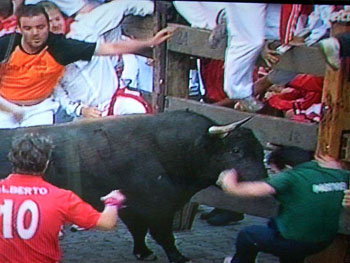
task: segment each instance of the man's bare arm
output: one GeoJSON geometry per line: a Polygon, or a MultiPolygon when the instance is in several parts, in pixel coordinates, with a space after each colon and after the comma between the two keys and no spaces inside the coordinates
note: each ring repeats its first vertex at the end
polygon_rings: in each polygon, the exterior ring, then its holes
{"type": "Polygon", "coordinates": [[[115,42],[109,43],[101,43],[95,51],[95,55],[100,56],[120,55],[123,54],[134,53],[143,49],[155,46],[161,44],[172,36],[175,30],[174,28],[164,28],[157,33],[154,37],[147,39],[141,40],[135,39],[123,40],[115,42]]]}
{"type": "Polygon", "coordinates": [[[236,172],[233,168],[232,170],[225,170],[220,174],[216,184],[222,188],[226,192],[230,194],[245,197],[255,197],[271,195],[276,193],[275,189],[267,183],[263,182],[238,182],[238,177],[236,172]]]}

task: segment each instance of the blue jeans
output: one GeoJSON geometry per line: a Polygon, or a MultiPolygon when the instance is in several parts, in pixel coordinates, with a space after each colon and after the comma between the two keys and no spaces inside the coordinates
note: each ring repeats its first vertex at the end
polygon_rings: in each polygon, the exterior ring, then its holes
{"type": "Polygon", "coordinates": [[[294,241],[295,240],[289,240],[282,237],[272,222],[271,222],[266,226],[260,226],[256,225],[247,227],[239,232],[236,242],[236,253],[231,263],[254,263],[258,253],[259,252],[269,253],[279,257],[281,263],[303,263],[305,258],[309,255],[319,252],[328,246],[331,242],[331,240],[327,242],[314,243],[294,241]]]}

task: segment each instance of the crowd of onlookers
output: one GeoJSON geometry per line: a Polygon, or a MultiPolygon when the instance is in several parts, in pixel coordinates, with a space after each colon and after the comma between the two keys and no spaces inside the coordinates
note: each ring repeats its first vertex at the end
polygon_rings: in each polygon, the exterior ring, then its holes
{"type": "Polygon", "coordinates": [[[221,40],[227,36],[227,46],[224,61],[209,59],[200,59],[198,68],[200,80],[198,84],[204,86],[197,92],[202,94],[202,99],[206,102],[224,106],[233,107],[239,110],[284,116],[293,120],[304,122],[319,122],[321,115],[321,103],[323,83],[323,77],[274,69],[273,67],[279,60],[281,55],[293,47],[302,45],[318,47],[322,45],[322,40],[329,38],[334,17],[340,12],[348,12],[348,6],[330,5],[281,4],[249,3],[220,3],[193,1],[174,1],[175,8],[192,27],[209,29],[212,33],[208,40],[211,47],[215,48],[221,40]]]}
{"type": "MultiPolygon", "coordinates": [[[[323,39],[329,39],[333,15],[342,10],[347,12],[347,6],[330,5],[277,4],[221,2],[173,1],[173,10],[193,27],[212,30],[208,40],[211,47],[215,49],[220,42],[227,38],[227,46],[224,61],[203,58],[198,60],[196,69],[190,72],[190,96],[206,102],[250,112],[264,113],[287,117],[293,120],[305,122],[319,122],[321,115],[321,102],[324,77],[273,69],[282,54],[295,46],[319,46],[323,39]]],[[[152,113],[152,108],[141,94],[153,92],[153,60],[130,52],[122,52],[110,56],[93,54],[89,59],[80,58],[65,64],[51,93],[45,95],[45,105],[29,98],[30,103],[24,102],[25,96],[21,96],[7,88],[9,78],[2,73],[0,91],[1,108],[10,114],[0,114],[0,128],[10,128],[43,124],[58,123],[80,118],[94,118],[102,116],[136,113],[152,113]],[[30,116],[45,112],[40,118],[48,120],[45,122],[30,121],[30,116]]],[[[112,1],[92,0],[67,1],[61,0],[40,1],[36,0],[6,0],[1,2],[0,17],[0,36],[4,37],[0,45],[1,50],[2,72],[6,72],[18,40],[10,41],[8,36],[15,32],[22,34],[17,15],[23,5],[39,3],[48,15],[51,33],[65,36],[67,38],[97,44],[103,43],[135,41],[132,36],[125,35],[120,24],[126,15],[146,16],[154,13],[154,3],[150,0],[136,1],[116,0],[112,1]]],[[[34,76],[28,70],[27,76],[34,76]]]]}
{"type": "MultiPolygon", "coordinates": [[[[119,115],[137,113],[153,113],[152,108],[140,92],[153,92],[152,59],[133,54],[145,48],[151,48],[168,40],[177,29],[166,27],[147,39],[138,39],[124,34],[120,23],[126,15],[145,16],[154,13],[154,2],[150,0],[135,1],[127,0],[104,1],[100,0],[0,0],[0,128],[12,128],[59,123],[81,118],[97,118],[109,115],[119,115]]],[[[208,40],[211,47],[215,49],[222,39],[227,37],[227,47],[224,62],[210,59],[199,59],[196,71],[190,71],[190,96],[196,95],[196,89],[200,89],[200,99],[206,102],[250,112],[263,112],[272,107],[281,114],[293,120],[306,122],[316,122],[320,121],[323,77],[273,69],[282,54],[295,46],[319,46],[325,55],[326,61],[333,70],[339,70],[341,57],[350,55],[350,34],[330,38],[333,15],[338,11],[347,12],[347,6],[219,2],[173,1],[174,9],[193,27],[209,29],[211,34],[208,40]]],[[[341,205],[349,207],[349,174],[342,163],[328,156],[317,156],[315,161],[309,162],[311,158],[294,152],[276,152],[268,157],[270,166],[282,174],[268,178],[266,182],[239,182],[235,170],[222,171],[216,183],[229,194],[247,196],[256,196],[274,195],[281,203],[283,207],[267,227],[255,226],[241,230],[237,238],[235,257],[226,257],[225,262],[253,262],[259,250],[279,256],[282,262],[302,262],[306,256],[322,250],[331,243],[337,232],[341,205]],[[304,157],[294,163],[289,163],[280,157],[304,157]]],[[[2,262],[20,262],[27,249],[32,262],[39,262],[36,250],[43,250],[40,258],[46,258],[46,252],[57,262],[61,255],[58,249],[58,232],[61,223],[65,221],[75,222],[87,228],[98,227],[105,229],[113,229],[117,216],[117,209],[123,205],[124,196],[116,190],[103,198],[106,206],[104,212],[98,213],[74,194],[47,184],[41,177],[47,169],[53,148],[52,142],[46,138],[30,134],[14,141],[9,157],[14,166],[14,173],[0,182],[3,190],[9,185],[21,186],[31,181],[65,200],[54,212],[50,201],[40,199],[41,193],[35,194],[39,201],[25,200],[18,209],[24,212],[16,243],[8,244],[5,240],[14,238],[4,223],[1,249],[11,248],[12,254],[0,253],[2,262]],[[65,218],[61,220],[48,232],[53,241],[28,248],[26,239],[34,240],[35,224],[38,224],[37,203],[44,206],[46,215],[64,214],[65,218]],[[33,217],[23,220],[27,209],[33,217]],[[33,223],[26,229],[24,221],[33,223]],[[45,245],[50,248],[45,252],[45,245]]],[[[7,215],[13,204],[6,199],[0,208],[1,213],[7,215]]],[[[26,196],[9,195],[21,203],[26,196]]],[[[235,221],[243,220],[243,215],[235,213],[235,221]]],[[[13,194],[2,190],[0,194],[13,194]]],[[[46,221],[52,223],[57,217],[46,221]]],[[[12,218],[3,216],[5,221],[12,218]]]]}
{"type": "MultiPolygon", "coordinates": [[[[148,58],[133,54],[137,51],[160,43],[151,43],[147,40],[137,40],[130,36],[124,35],[120,23],[126,15],[135,15],[144,16],[154,13],[154,1],[129,1],[123,0],[109,1],[85,0],[79,1],[13,1],[7,0],[1,2],[0,17],[1,21],[0,36],[3,36],[0,44],[1,50],[2,72],[0,94],[2,111],[0,115],[0,128],[10,128],[57,123],[79,118],[93,118],[110,115],[118,115],[134,113],[151,113],[152,109],[141,93],[152,93],[153,78],[153,60],[148,58]],[[30,30],[26,31],[27,25],[20,22],[25,18],[35,16],[34,11],[25,11],[27,6],[33,9],[33,5],[44,10],[48,17],[50,33],[44,32],[47,36],[42,45],[42,49],[32,50],[35,55],[48,47],[48,51],[60,65],[50,65],[53,72],[40,72],[33,66],[30,72],[29,67],[15,60],[17,53],[16,47],[23,48],[23,42],[30,42],[32,37],[38,40],[44,37],[42,32],[30,30]],[[36,79],[35,83],[23,82],[20,76],[20,70],[25,71],[26,77],[36,79]],[[71,39],[88,43],[95,43],[95,46],[81,46],[71,39]],[[66,43],[59,43],[63,38],[69,40],[63,55],[60,49],[66,43]],[[104,50],[100,55],[97,50],[103,45],[107,46],[108,51],[104,50]],[[115,43],[115,51],[108,47],[111,43],[115,43]],[[23,86],[21,93],[13,85],[23,86]],[[83,55],[84,48],[89,49],[83,55]],[[120,43],[126,47],[118,46],[120,43]]],[[[166,28],[159,39],[161,43],[173,34],[166,28]]],[[[23,56],[32,52],[25,49],[23,56]]],[[[27,56],[28,61],[35,56],[27,56]]],[[[48,60],[43,62],[39,63],[52,63],[48,60]]]]}

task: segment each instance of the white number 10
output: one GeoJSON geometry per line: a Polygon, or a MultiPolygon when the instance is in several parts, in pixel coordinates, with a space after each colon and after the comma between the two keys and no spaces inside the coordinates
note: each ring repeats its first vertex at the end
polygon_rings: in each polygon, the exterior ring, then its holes
{"type": "Polygon", "coordinates": [[[20,238],[25,239],[29,239],[33,237],[37,230],[39,221],[39,209],[36,203],[31,200],[27,200],[22,203],[19,207],[17,214],[13,210],[13,200],[9,199],[5,199],[3,205],[1,205],[0,213],[3,217],[3,226],[2,224],[3,232],[3,238],[13,238],[13,227],[17,227],[17,232],[20,238]],[[28,211],[31,215],[31,220],[29,225],[26,229],[25,224],[25,216],[28,211]],[[16,220],[16,225],[13,224],[12,220],[16,220]]]}

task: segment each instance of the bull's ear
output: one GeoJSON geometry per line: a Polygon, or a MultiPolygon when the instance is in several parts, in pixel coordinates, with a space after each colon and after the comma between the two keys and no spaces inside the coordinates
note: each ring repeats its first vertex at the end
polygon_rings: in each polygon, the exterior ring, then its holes
{"type": "Polygon", "coordinates": [[[251,116],[246,118],[224,126],[212,126],[208,129],[208,133],[211,135],[216,135],[220,137],[218,138],[223,138],[227,136],[229,132],[241,126],[252,118],[254,116],[251,116]]]}

